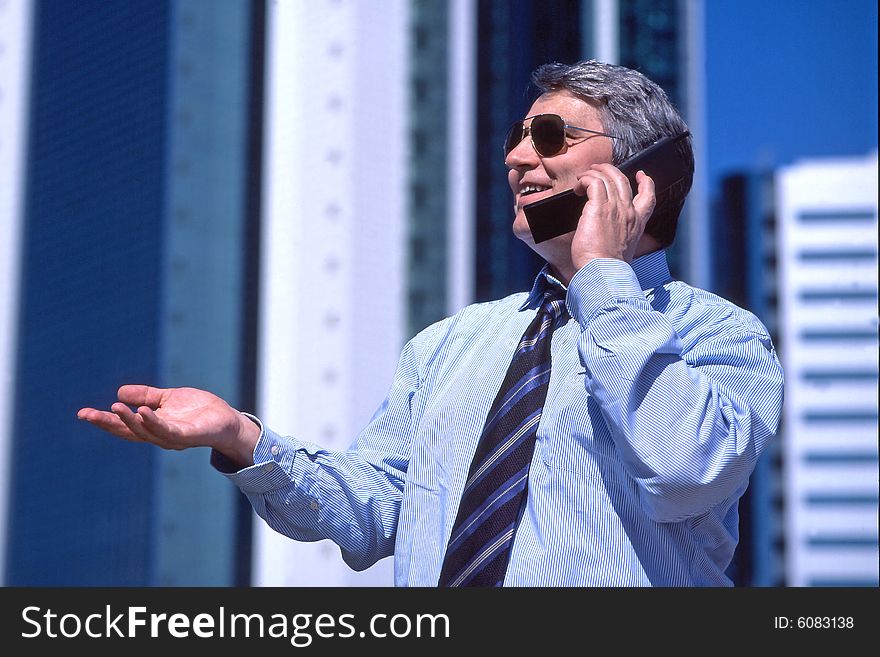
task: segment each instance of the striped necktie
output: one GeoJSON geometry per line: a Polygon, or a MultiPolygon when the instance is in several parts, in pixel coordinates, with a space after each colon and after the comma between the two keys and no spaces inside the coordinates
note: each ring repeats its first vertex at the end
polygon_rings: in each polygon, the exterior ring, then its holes
{"type": "Polygon", "coordinates": [[[438,586],[502,586],[515,531],[525,505],[529,468],[534,449],[536,434],[549,384],[551,364],[550,344],[554,326],[569,317],[564,303],[565,289],[548,283],[542,303],[535,318],[524,332],[502,384],[490,410],[470,468],[440,574],[438,586]]]}

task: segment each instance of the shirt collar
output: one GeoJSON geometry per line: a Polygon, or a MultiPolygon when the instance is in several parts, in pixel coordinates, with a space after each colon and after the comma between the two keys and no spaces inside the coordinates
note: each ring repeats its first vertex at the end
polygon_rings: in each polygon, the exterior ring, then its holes
{"type": "Polygon", "coordinates": [[[567,289],[565,285],[558,279],[554,275],[548,263],[541,269],[536,278],[532,288],[526,300],[519,308],[520,311],[530,308],[534,309],[539,308],[543,300],[544,291],[551,287],[557,287],[563,290],[567,289]]]}
{"type": "Polygon", "coordinates": [[[632,260],[631,266],[637,277],[640,285],[643,290],[649,290],[661,286],[673,279],[669,270],[666,251],[661,249],[632,260]]]}
{"type": "MultiPolygon", "coordinates": [[[[661,249],[634,259],[630,264],[643,290],[648,290],[659,286],[671,280],[671,276],[665,250],[661,249]]],[[[538,308],[543,300],[543,293],[550,286],[557,286],[565,290],[566,286],[557,278],[553,274],[549,264],[546,264],[540,271],[526,300],[519,309],[523,310],[530,308],[538,308]]]]}

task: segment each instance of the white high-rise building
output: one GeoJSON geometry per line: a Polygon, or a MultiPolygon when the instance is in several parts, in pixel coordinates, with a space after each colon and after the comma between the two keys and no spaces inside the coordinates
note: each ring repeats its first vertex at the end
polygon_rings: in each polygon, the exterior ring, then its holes
{"type": "Polygon", "coordinates": [[[803,161],[778,171],[777,183],[780,293],[780,350],[786,376],[784,423],[784,485],[786,534],[785,579],[792,586],[878,585],[878,275],[877,152],[866,158],[803,161]]]}

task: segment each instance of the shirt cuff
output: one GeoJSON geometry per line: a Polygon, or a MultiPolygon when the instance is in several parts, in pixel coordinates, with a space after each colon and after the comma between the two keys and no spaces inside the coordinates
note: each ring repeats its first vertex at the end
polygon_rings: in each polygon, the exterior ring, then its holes
{"type": "MultiPolygon", "coordinates": [[[[211,449],[210,464],[220,472],[226,475],[243,470],[237,462],[233,461],[217,450],[211,449]]],[[[265,429],[263,424],[257,417],[245,412],[240,413],[252,421],[260,428],[260,435],[258,439],[257,446],[263,440],[265,433],[265,429]]]]}
{"type": "Polygon", "coordinates": [[[311,479],[306,472],[310,461],[306,454],[319,451],[320,447],[298,441],[290,437],[282,437],[264,426],[258,418],[247,413],[242,413],[261,427],[261,432],[253,453],[254,465],[243,468],[215,450],[211,453],[211,465],[247,494],[263,494],[288,486],[293,482],[298,482],[307,489],[311,479]]]}
{"type": "Polygon", "coordinates": [[[602,310],[612,308],[623,300],[628,299],[645,302],[645,294],[640,285],[637,276],[629,264],[621,260],[612,258],[595,258],[579,269],[569,283],[566,302],[570,315],[585,327],[594,316],[602,310]]]}

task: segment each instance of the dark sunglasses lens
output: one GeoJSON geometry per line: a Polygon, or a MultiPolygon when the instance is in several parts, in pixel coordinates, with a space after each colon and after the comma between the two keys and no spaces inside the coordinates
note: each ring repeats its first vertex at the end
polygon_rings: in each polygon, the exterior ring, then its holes
{"type": "Polygon", "coordinates": [[[536,149],[540,155],[547,157],[555,155],[563,148],[565,138],[564,123],[560,116],[553,115],[541,115],[534,118],[530,126],[530,133],[536,149]]]}
{"type": "Polygon", "coordinates": [[[505,142],[504,151],[505,158],[522,140],[524,132],[522,122],[517,122],[512,125],[505,142]]]}

